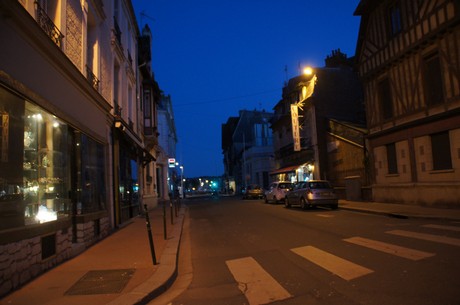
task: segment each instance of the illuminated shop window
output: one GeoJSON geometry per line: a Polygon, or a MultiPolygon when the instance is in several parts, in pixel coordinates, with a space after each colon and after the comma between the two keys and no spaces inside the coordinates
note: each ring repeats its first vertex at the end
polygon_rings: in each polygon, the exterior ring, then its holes
{"type": "Polygon", "coordinates": [[[56,220],[59,218],[68,216],[70,209],[70,199],[68,198],[70,190],[69,172],[70,170],[68,161],[69,157],[67,146],[68,138],[68,126],[54,116],[46,112],[41,108],[30,103],[26,102],[24,115],[23,152],[22,172],[23,179],[20,191],[23,198],[24,210],[24,219],[25,225],[46,222],[56,220]]]}
{"type": "Polygon", "coordinates": [[[61,120],[33,104],[26,101],[4,89],[0,89],[0,230],[53,221],[61,218],[68,217],[70,210],[70,181],[67,143],[68,139],[68,127],[61,120]]]}

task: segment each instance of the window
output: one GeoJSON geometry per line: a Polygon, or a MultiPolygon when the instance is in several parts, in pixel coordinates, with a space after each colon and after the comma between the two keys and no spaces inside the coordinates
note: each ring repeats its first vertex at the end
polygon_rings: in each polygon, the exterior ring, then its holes
{"type": "Polygon", "coordinates": [[[152,127],[153,123],[152,120],[151,103],[150,99],[151,95],[150,94],[150,90],[146,89],[145,88],[143,96],[144,100],[144,133],[147,135],[152,135],[153,133],[152,127]]]}
{"type": "Polygon", "coordinates": [[[401,11],[399,3],[400,2],[393,4],[389,9],[390,27],[391,35],[394,36],[402,31],[401,11]]]}
{"type": "Polygon", "coordinates": [[[81,203],[81,211],[77,211],[77,213],[89,213],[99,211],[105,209],[105,184],[104,157],[103,146],[85,135],[81,134],[80,142],[81,152],[77,158],[80,158],[79,163],[80,163],[81,179],[80,178],[81,184],[78,189],[81,190],[81,195],[80,199],[81,203]]]}
{"type": "Polygon", "coordinates": [[[431,135],[432,154],[433,162],[433,170],[441,170],[452,169],[452,163],[450,142],[449,133],[448,131],[444,132],[431,135]]]}
{"type": "Polygon", "coordinates": [[[424,69],[424,84],[426,104],[427,106],[431,106],[440,104],[444,101],[443,87],[442,74],[440,60],[437,53],[426,57],[423,59],[424,69]]]}
{"type": "Polygon", "coordinates": [[[66,124],[43,109],[16,96],[3,89],[0,89],[0,195],[0,230],[48,222],[68,217],[71,207],[69,195],[70,187],[70,179],[69,152],[67,144],[69,130],[66,124]]]}
{"type": "Polygon", "coordinates": [[[396,174],[398,173],[397,162],[396,148],[395,143],[391,143],[386,145],[387,157],[388,170],[388,174],[396,174]]]}
{"type": "Polygon", "coordinates": [[[254,125],[255,139],[255,145],[258,146],[265,146],[272,145],[272,136],[270,128],[269,128],[268,124],[264,123],[265,124],[256,124],[254,125]]]}
{"type": "Polygon", "coordinates": [[[391,90],[390,83],[388,78],[384,79],[378,83],[378,93],[382,114],[382,118],[385,120],[391,119],[393,116],[393,107],[391,90]]]}

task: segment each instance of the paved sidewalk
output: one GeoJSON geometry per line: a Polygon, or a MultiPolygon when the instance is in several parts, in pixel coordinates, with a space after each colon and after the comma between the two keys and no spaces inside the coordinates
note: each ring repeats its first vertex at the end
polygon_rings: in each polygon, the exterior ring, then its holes
{"type": "Polygon", "coordinates": [[[391,217],[406,218],[436,219],[441,220],[460,221],[460,209],[436,208],[405,204],[388,203],[366,202],[349,201],[345,200],[339,200],[339,208],[360,212],[377,214],[391,217]]]}
{"type": "MultiPolygon", "coordinates": [[[[167,240],[164,239],[163,207],[160,206],[149,212],[151,223],[156,256],[158,264],[153,266],[144,216],[134,218],[130,224],[119,230],[76,257],[50,270],[23,287],[0,300],[0,305],[28,305],[32,304],[53,305],[97,305],[101,304],[117,305],[146,304],[171,286],[177,275],[178,254],[186,208],[184,203],[176,216],[173,210],[173,224],[171,224],[170,209],[167,208],[166,222],[167,240]],[[75,283],[81,283],[85,275],[94,271],[102,272],[102,276],[96,278],[77,289],[75,283]],[[112,277],[107,275],[107,271],[119,271],[112,277]],[[124,277],[126,281],[125,285],[120,285],[120,279],[124,277]],[[93,291],[99,294],[82,294],[86,291],[93,291]],[[118,292],[110,290],[114,288],[119,288],[118,292]],[[100,293],[105,289],[106,293],[100,293]]],[[[367,202],[359,202],[339,200],[339,208],[341,209],[401,218],[416,218],[460,221],[460,209],[441,209],[399,204],[367,202]]]]}
{"type": "Polygon", "coordinates": [[[165,222],[163,220],[163,204],[149,212],[152,233],[157,263],[154,265],[150,249],[145,216],[134,217],[130,223],[74,258],[48,271],[16,291],[0,300],[0,305],[28,305],[32,304],[51,305],[89,305],[108,304],[113,305],[146,304],[156,296],[168,289],[175,279],[177,274],[177,258],[186,206],[182,205],[176,216],[175,210],[172,211],[173,217],[173,224],[171,224],[171,210],[167,202],[165,222]],[[167,240],[164,239],[164,226],[166,222],[167,240]]]}

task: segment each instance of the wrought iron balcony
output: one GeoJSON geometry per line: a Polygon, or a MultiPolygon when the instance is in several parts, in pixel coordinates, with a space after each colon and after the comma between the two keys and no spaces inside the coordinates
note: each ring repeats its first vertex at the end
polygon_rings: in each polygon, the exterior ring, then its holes
{"type": "Polygon", "coordinates": [[[37,22],[44,31],[58,47],[62,49],[62,44],[64,36],[59,30],[43,8],[39,5],[38,1],[35,1],[34,3],[36,11],[36,18],[37,22]]]}
{"type": "Polygon", "coordinates": [[[122,108],[121,108],[116,100],[114,100],[114,115],[120,117],[121,117],[122,112],[122,108]]]}
{"type": "Polygon", "coordinates": [[[99,85],[100,81],[99,80],[94,74],[91,69],[87,66],[86,65],[87,78],[90,83],[96,91],[99,91],[99,85]]]}

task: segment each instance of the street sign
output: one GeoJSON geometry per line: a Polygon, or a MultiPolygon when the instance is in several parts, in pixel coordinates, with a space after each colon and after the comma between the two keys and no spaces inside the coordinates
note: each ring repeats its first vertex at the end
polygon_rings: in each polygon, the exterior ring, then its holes
{"type": "Polygon", "coordinates": [[[169,158],[168,161],[169,168],[175,168],[176,164],[175,158],[169,158]]]}

